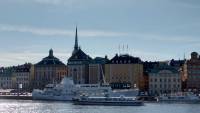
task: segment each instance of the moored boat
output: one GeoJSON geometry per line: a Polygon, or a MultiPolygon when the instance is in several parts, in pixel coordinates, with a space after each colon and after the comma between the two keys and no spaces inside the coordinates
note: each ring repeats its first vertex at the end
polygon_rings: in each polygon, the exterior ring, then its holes
{"type": "Polygon", "coordinates": [[[56,84],[50,84],[46,85],[46,86],[43,90],[35,89],[33,90],[32,95],[33,99],[36,100],[47,100],[70,101],[75,97],[82,96],[80,95],[95,96],[105,96],[107,94],[111,94],[112,90],[110,86],[107,84],[77,84],[79,85],[74,84],[73,80],[74,79],[65,77],[60,84],[54,85],[56,84]]]}

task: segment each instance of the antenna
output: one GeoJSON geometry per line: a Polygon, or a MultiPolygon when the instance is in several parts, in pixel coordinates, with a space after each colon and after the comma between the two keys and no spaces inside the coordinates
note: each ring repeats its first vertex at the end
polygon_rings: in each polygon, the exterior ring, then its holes
{"type": "Polygon", "coordinates": [[[185,56],[185,52],[184,55],[184,61],[186,59],[185,56]]]}
{"type": "Polygon", "coordinates": [[[125,47],[124,49],[124,43],[123,46],[123,54],[124,52],[125,47]]]}
{"type": "Polygon", "coordinates": [[[129,54],[128,45],[127,43],[127,54],[129,54]]]}
{"type": "Polygon", "coordinates": [[[119,50],[119,56],[120,54],[120,43],[118,48],[119,50]]]}

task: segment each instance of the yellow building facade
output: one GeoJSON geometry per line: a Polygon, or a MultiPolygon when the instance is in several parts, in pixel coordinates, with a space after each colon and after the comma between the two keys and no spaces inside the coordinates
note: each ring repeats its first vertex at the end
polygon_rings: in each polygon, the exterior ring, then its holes
{"type": "Polygon", "coordinates": [[[121,56],[116,55],[110,62],[105,65],[105,74],[106,82],[110,83],[112,87],[117,89],[130,88],[139,88],[140,82],[140,80],[143,76],[143,64],[142,64],[140,59],[136,57],[134,57],[127,55],[119,55],[121,56]]]}

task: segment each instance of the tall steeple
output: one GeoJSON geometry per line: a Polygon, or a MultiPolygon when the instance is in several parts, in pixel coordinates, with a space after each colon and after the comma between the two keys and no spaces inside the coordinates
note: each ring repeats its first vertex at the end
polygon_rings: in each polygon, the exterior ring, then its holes
{"type": "Polygon", "coordinates": [[[75,38],[75,42],[74,49],[78,50],[78,36],[77,29],[77,25],[76,27],[76,31],[75,38]]]}
{"type": "Polygon", "coordinates": [[[78,47],[79,49],[78,44],[78,39],[77,26],[76,27],[75,39],[75,43],[74,48],[72,55],[73,54],[77,51],[78,51],[78,47]]]}

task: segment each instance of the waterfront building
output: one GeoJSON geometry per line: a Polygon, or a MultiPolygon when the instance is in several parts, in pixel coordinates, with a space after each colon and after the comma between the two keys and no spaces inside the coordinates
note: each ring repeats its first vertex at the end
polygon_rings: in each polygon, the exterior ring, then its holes
{"type": "Polygon", "coordinates": [[[16,66],[13,73],[13,75],[14,75],[16,79],[15,84],[16,82],[15,87],[16,89],[19,88],[19,84],[23,85],[22,86],[22,90],[29,91],[30,91],[31,87],[33,87],[30,85],[32,85],[31,83],[33,79],[34,75],[34,65],[33,65],[29,63],[25,63],[27,64],[16,66]]]}
{"type": "Polygon", "coordinates": [[[158,95],[163,94],[176,93],[181,91],[181,76],[179,71],[175,68],[171,66],[167,65],[166,65],[162,64],[164,65],[159,65],[159,67],[156,67],[150,70],[149,73],[149,94],[152,95],[158,95]]]}
{"type": "Polygon", "coordinates": [[[83,52],[81,48],[79,47],[78,42],[78,38],[77,27],[76,29],[75,38],[75,42],[74,49],[72,53],[72,55],[68,60],[67,66],[68,68],[68,75],[73,78],[75,84],[88,84],[89,82],[89,65],[92,60],[92,58],[90,56],[83,52]]]}
{"type": "Polygon", "coordinates": [[[116,54],[112,59],[108,61],[105,66],[105,74],[106,82],[110,83],[111,87],[115,89],[122,89],[135,88],[139,88],[140,84],[140,80],[143,75],[143,65],[141,60],[139,59],[141,58],[131,56],[127,54],[123,55],[120,55],[116,54]]]}
{"type": "Polygon", "coordinates": [[[0,67],[0,89],[14,89],[15,88],[16,80],[15,76],[13,75],[14,69],[14,67],[5,67],[7,68],[2,67],[1,69],[0,67]]]}
{"type": "Polygon", "coordinates": [[[57,58],[53,55],[53,51],[51,48],[49,51],[49,56],[46,57],[41,60],[41,61],[34,65],[34,71],[33,84],[33,88],[42,89],[46,86],[45,85],[54,83],[52,84],[59,83],[60,83],[63,78],[67,75],[67,66],[57,58]]]}
{"type": "Polygon", "coordinates": [[[191,54],[191,58],[185,62],[183,69],[183,75],[184,73],[183,80],[184,81],[186,81],[186,89],[189,90],[200,90],[200,58],[197,52],[192,52],[191,54]]]}
{"type": "Polygon", "coordinates": [[[94,84],[106,82],[104,81],[105,79],[104,80],[105,72],[105,65],[107,61],[108,63],[107,55],[105,58],[97,57],[89,64],[89,84],[94,84]]]}

